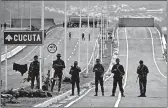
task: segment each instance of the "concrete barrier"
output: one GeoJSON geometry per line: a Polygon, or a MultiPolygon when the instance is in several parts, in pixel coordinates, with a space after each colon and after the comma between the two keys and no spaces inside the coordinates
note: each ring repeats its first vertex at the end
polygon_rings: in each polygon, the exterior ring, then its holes
{"type": "Polygon", "coordinates": [[[163,48],[166,49],[166,41],[164,35],[162,37],[163,48]]]}
{"type": "MultiPolygon", "coordinates": [[[[7,53],[7,58],[10,58],[15,55],[26,47],[27,46],[19,46],[17,47],[11,51],[7,53]]],[[[6,56],[6,54],[2,54],[4,55],[1,55],[1,62],[5,60],[6,56]]]]}

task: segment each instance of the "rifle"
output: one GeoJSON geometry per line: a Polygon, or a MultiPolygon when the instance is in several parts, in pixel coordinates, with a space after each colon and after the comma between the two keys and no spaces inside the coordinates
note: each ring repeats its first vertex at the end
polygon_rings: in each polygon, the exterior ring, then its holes
{"type": "Polygon", "coordinates": [[[121,65],[117,66],[118,71],[120,72],[120,75],[122,78],[123,74],[119,69],[119,66],[121,65]]]}

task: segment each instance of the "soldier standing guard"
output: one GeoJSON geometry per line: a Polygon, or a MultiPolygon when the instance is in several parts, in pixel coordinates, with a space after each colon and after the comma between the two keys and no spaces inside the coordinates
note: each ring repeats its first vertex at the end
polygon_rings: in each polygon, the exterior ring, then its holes
{"type": "Polygon", "coordinates": [[[71,40],[71,32],[69,32],[69,40],[71,40]]]}
{"type": "Polygon", "coordinates": [[[78,68],[78,63],[76,60],[74,63],[74,66],[71,66],[71,68],[69,74],[73,75],[71,77],[72,88],[72,92],[71,96],[75,95],[74,94],[74,92],[75,82],[77,87],[78,97],[80,94],[80,89],[79,82],[80,84],[79,72],[81,72],[81,68],[79,66],[78,68]]]}
{"type": "Polygon", "coordinates": [[[57,54],[57,60],[53,61],[52,69],[53,67],[55,71],[54,73],[53,80],[51,88],[51,92],[53,92],[53,90],[55,83],[55,78],[58,77],[59,78],[58,91],[59,92],[61,88],[61,83],[63,72],[62,71],[64,67],[65,69],[65,64],[63,60],[61,58],[60,60],[61,54],[57,54]]]}
{"type": "Polygon", "coordinates": [[[137,69],[137,72],[139,79],[140,93],[141,94],[137,97],[146,97],[146,94],[145,96],[146,92],[146,88],[147,80],[147,75],[149,72],[148,67],[145,65],[144,65],[142,60],[140,60],[139,63],[140,64],[137,69]]]}
{"type": "Polygon", "coordinates": [[[90,33],[89,35],[89,42],[90,40],[90,33]]]}
{"type": "Polygon", "coordinates": [[[34,81],[36,77],[37,86],[36,87],[38,90],[40,86],[39,77],[40,64],[38,60],[38,56],[36,55],[34,56],[34,60],[35,61],[31,62],[29,69],[28,75],[28,79],[32,80],[31,81],[31,89],[35,88],[34,87],[34,81]]]}
{"type": "Polygon", "coordinates": [[[119,58],[117,58],[116,61],[116,63],[112,68],[111,72],[114,73],[113,79],[114,77],[113,84],[112,95],[110,96],[115,96],[116,86],[117,88],[117,82],[119,84],[119,88],[121,92],[122,97],[125,97],[124,92],[124,88],[123,90],[122,83],[123,75],[125,74],[124,67],[118,63],[120,62],[119,58]]]}
{"type": "Polygon", "coordinates": [[[6,30],[7,25],[8,24],[4,23],[4,29],[6,30]]]}
{"type": "Polygon", "coordinates": [[[95,72],[95,93],[97,93],[93,96],[97,96],[98,94],[98,82],[100,82],[101,89],[102,93],[102,96],[104,96],[104,89],[103,82],[104,84],[103,78],[104,72],[104,68],[102,64],[100,64],[100,59],[96,59],[96,64],[94,65],[93,72],[95,72]]]}
{"type": "Polygon", "coordinates": [[[85,40],[85,36],[83,32],[82,35],[82,40],[85,40]]]}

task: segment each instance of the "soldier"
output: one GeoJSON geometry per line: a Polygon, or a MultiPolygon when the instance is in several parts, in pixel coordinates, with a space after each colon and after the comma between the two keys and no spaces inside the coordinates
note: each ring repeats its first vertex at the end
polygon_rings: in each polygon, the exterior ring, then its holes
{"type": "Polygon", "coordinates": [[[8,24],[4,23],[4,29],[6,30],[7,25],[8,24]]]}
{"type": "Polygon", "coordinates": [[[85,40],[84,33],[82,33],[82,40],[85,40]]]}
{"type": "Polygon", "coordinates": [[[146,89],[147,79],[147,75],[149,72],[148,67],[145,65],[144,65],[142,60],[140,60],[139,63],[140,64],[137,69],[137,72],[139,79],[140,93],[141,94],[137,97],[146,97],[145,92],[146,94],[146,89]]]}
{"type": "Polygon", "coordinates": [[[90,33],[89,35],[89,42],[90,40],[90,33]]]}
{"type": "Polygon", "coordinates": [[[71,40],[71,32],[69,32],[69,40],[71,40]]]}
{"type": "Polygon", "coordinates": [[[58,93],[60,91],[61,87],[61,83],[63,72],[62,71],[64,67],[65,69],[65,65],[63,60],[61,58],[60,60],[61,54],[57,54],[57,60],[53,61],[52,69],[53,67],[55,71],[54,73],[53,80],[51,88],[51,90],[52,92],[55,84],[55,79],[57,76],[59,80],[58,89],[58,93]]]}
{"type": "Polygon", "coordinates": [[[119,88],[121,92],[122,97],[125,97],[124,92],[124,88],[123,90],[122,83],[123,76],[125,73],[124,68],[120,63],[119,65],[120,60],[119,58],[116,59],[116,63],[112,68],[111,72],[114,73],[113,79],[114,77],[113,81],[113,85],[112,94],[111,96],[115,96],[116,86],[117,88],[117,82],[119,84],[119,88]]]}
{"type": "Polygon", "coordinates": [[[64,23],[63,21],[63,28],[65,24],[64,23]]]}
{"type": "Polygon", "coordinates": [[[80,89],[79,82],[80,84],[79,72],[81,72],[81,70],[79,66],[78,68],[78,63],[76,60],[74,63],[74,66],[71,66],[71,68],[69,74],[73,75],[71,77],[72,88],[72,92],[71,96],[75,95],[74,94],[74,92],[75,82],[77,87],[78,97],[80,94],[80,89]]]}
{"type": "Polygon", "coordinates": [[[38,90],[40,86],[39,77],[40,64],[38,60],[38,56],[36,55],[34,56],[34,60],[35,61],[31,62],[29,69],[28,75],[28,79],[32,80],[31,81],[31,89],[35,88],[34,87],[34,81],[36,77],[37,86],[36,87],[38,90]]]}
{"type": "Polygon", "coordinates": [[[3,25],[2,23],[1,26],[1,30],[3,26],[3,25]]]}
{"type": "Polygon", "coordinates": [[[101,89],[102,93],[102,96],[104,96],[104,91],[103,82],[104,68],[102,64],[100,64],[100,59],[96,59],[96,64],[94,65],[93,72],[95,72],[95,93],[97,93],[93,96],[97,96],[98,95],[97,91],[98,93],[98,82],[100,82],[101,89]]]}

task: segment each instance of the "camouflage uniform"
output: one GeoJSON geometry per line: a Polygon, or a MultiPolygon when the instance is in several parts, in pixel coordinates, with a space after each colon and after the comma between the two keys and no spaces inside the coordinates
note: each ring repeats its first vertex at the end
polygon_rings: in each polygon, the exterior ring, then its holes
{"type": "Polygon", "coordinates": [[[80,67],[76,66],[71,66],[71,68],[69,74],[73,75],[71,76],[72,90],[72,95],[74,95],[74,91],[75,83],[76,83],[78,94],[79,96],[80,92],[80,88],[79,83],[80,83],[79,72],[81,72],[81,71],[80,67]]]}
{"type": "Polygon", "coordinates": [[[146,92],[147,76],[147,75],[149,72],[148,67],[147,66],[143,64],[144,65],[139,65],[137,69],[137,73],[139,78],[139,82],[140,92],[141,95],[138,97],[145,96],[146,92]]]}
{"type": "MultiPolygon", "coordinates": [[[[59,78],[58,91],[60,91],[62,78],[63,72],[62,71],[64,67],[65,69],[65,64],[63,60],[62,59],[58,59],[54,61],[53,62],[53,66],[52,66],[54,69],[55,70],[53,78],[59,77],[57,78],[59,78]]],[[[55,84],[55,79],[53,79],[52,86],[51,85],[51,90],[52,92],[55,84]]],[[[61,55],[59,54],[57,54],[57,57],[61,57],[61,55]]]]}
{"type": "MultiPolygon", "coordinates": [[[[39,61],[34,61],[32,62],[31,63],[29,69],[28,77],[31,81],[31,87],[33,90],[34,86],[34,81],[36,77],[37,86],[38,90],[40,85],[39,78],[39,73],[40,65],[39,61]]],[[[34,58],[37,57],[38,58],[36,55],[34,58]]]]}
{"type": "MultiPolygon", "coordinates": [[[[98,63],[94,65],[93,72],[95,72],[95,92],[96,92],[95,96],[97,96],[98,88],[98,83],[100,83],[102,94],[104,97],[104,85],[103,87],[104,80],[103,82],[104,69],[103,65],[99,63],[98,63]]],[[[96,59],[96,62],[100,62],[100,59],[96,59]]]]}

